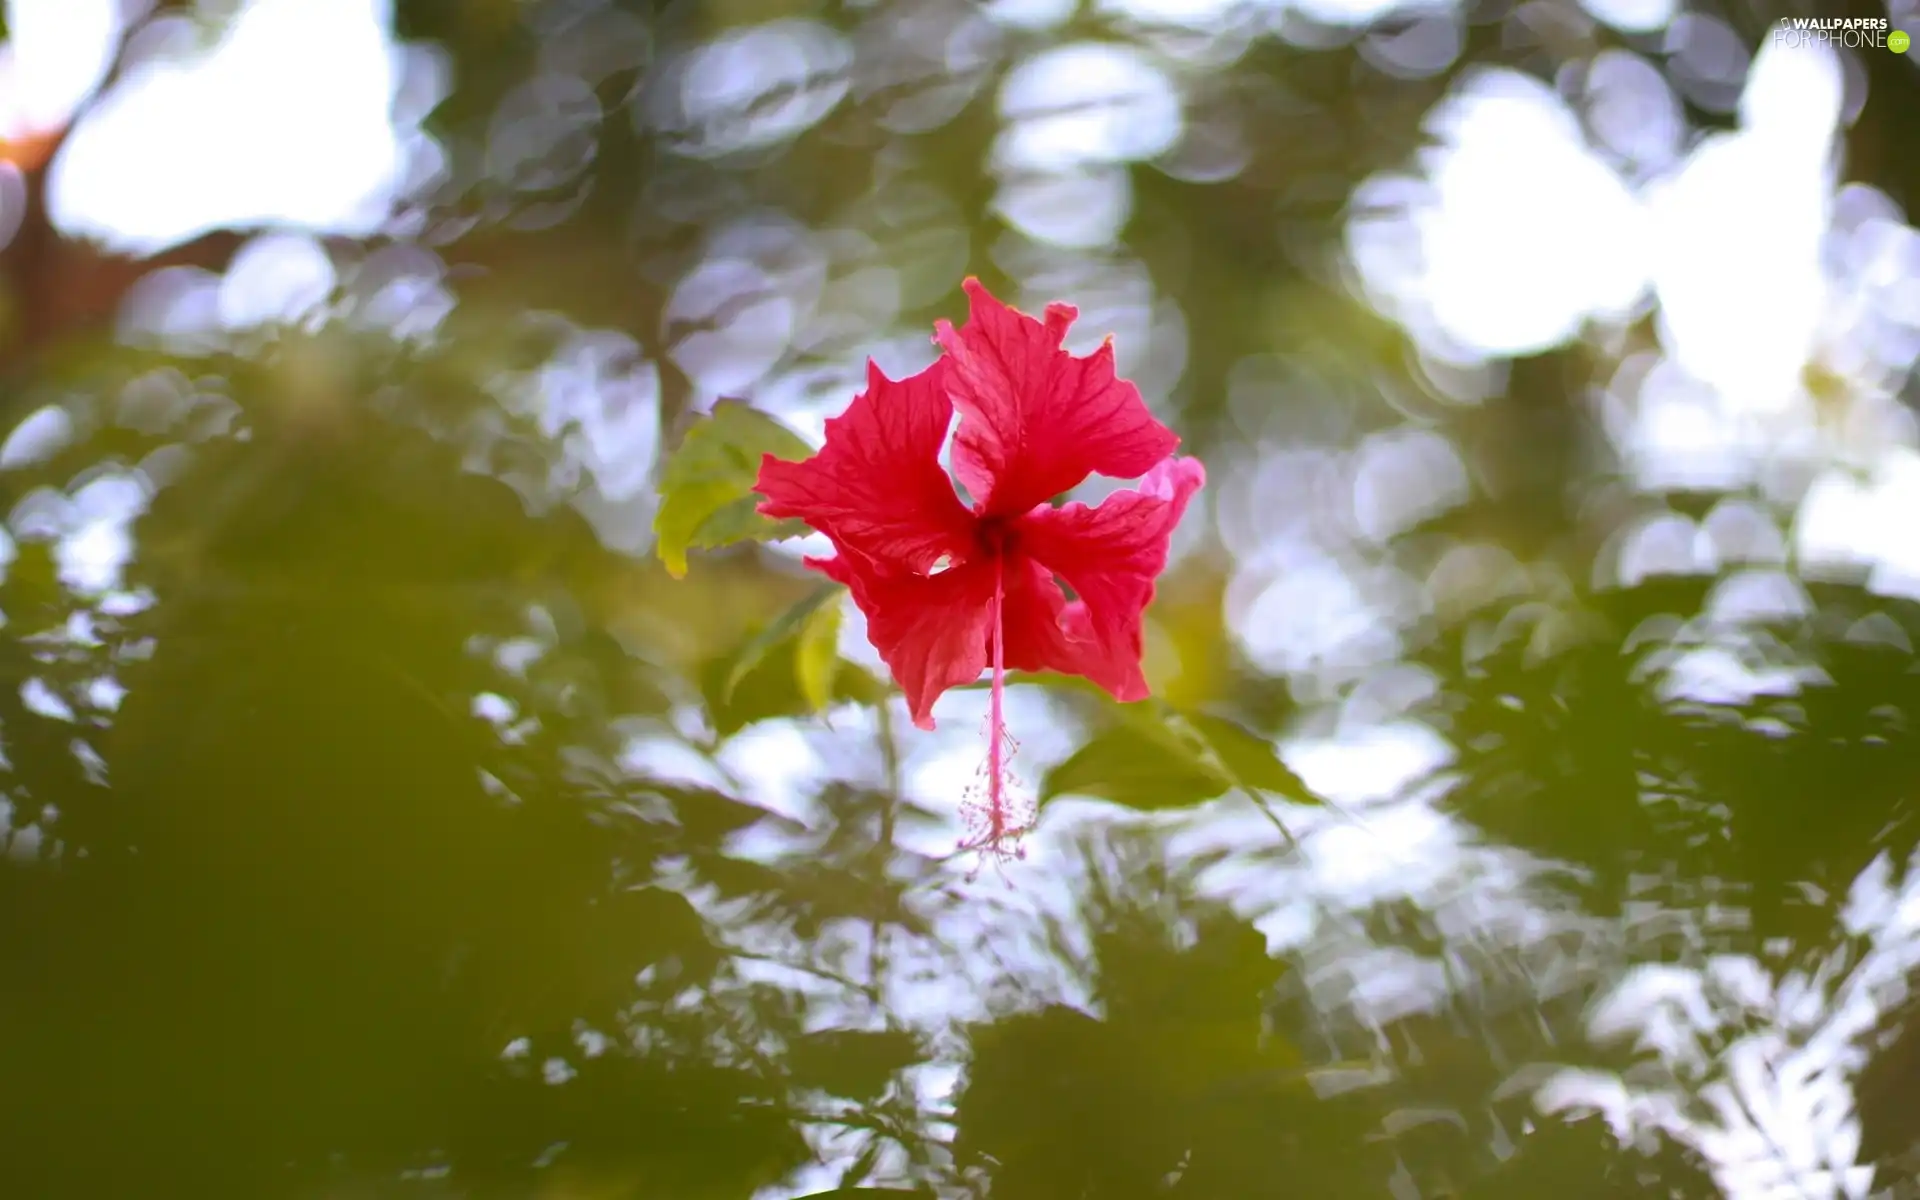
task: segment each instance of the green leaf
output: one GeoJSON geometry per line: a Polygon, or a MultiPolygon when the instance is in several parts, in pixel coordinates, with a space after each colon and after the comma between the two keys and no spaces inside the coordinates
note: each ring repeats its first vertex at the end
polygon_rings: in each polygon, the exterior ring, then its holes
{"type": "MultiPolygon", "coordinates": [[[[809,668],[801,663],[806,651],[806,632],[817,614],[824,611],[832,614],[835,622],[828,644],[830,654],[836,645],[838,609],[826,603],[842,591],[838,584],[830,584],[819,588],[790,607],[746,642],[736,656],[725,680],[721,695],[722,702],[730,701],[742,680],[765,661],[770,653],[789,639],[800,635],[801,645],[796,647],[795,678],[803,695],[811,701],[816,692],[809,689],[809,668]]],[[[831,669],[814,668],[812,676],[821,694],[831,689],[831,669]]],[[[824,700],[815,706],[815,711],[826,705],[824,700]]]]}
{"type": "Polygon", "coordinates": [[[1304,783],[1280,758],[1272,741],[1229,720],[1206,714],[1191,714],[1183,718],[1218,757],[1233,785],[1280,794],[1295,801],[1317,802],[1304,783]]]}
{"type": "Polygon", "coordinates": [[[757,508],[762,499],[756,494],[749,494],[722,506],[702,521],[689,539],[688,548],[715,549],[747,540],[768,541],[803,535],[809,531],[804,522],[793,520],[774,521],[758,513],[757,508]]]}
{"type": "Polygon", "coordinates": [[[1071,756],[1047,772],[1039,793],[1042,804],[1067,792],[1092,796],[1141,810],[1183,807],[1213,799],[1236,787],[1280,793],[1292,799],[1312,802],[1311,792],[1280,759],[1271,741],[1229,720],[1206,714],[1185,714],[1166,706],[1121,706],[1122,721],[1096,735],[1071,756]]]}
{"type": "Polygon", "coordinates": [[[627,796],[651,796],[667,801],[672,805],[682,830],[691,841],[699,845],[717,844],[730,835],[772,815],[768,810],[713,789],[685,784],[667,783],[648,779],[636,781],[624,789],[627,796]]]}
{"type": "Polygon", "coordinates": [[[1222,794],[1230,785],[1222,778],[1202,766],[1197,757],[1166,736],[1143,735],[1132,727],[1116,727],[1099,733],[1068,758],[1050,769],[1042,780],[1039,801],[1043,804],[1066,793],[1094,796],[1133,808],[1147,810],[1195,804],[1222,794]]]}
{"type": "Polygon", "coordinates": [[[839,665],[838,638],[842,611],[838,604],[829,602],[815,607],[799,630],[795,647],[795,678],[802,696],[813,712],[818,713],[827,708],[831,700],[834,678],[839,665]]]}
{"type": "Polygon", "coordinates": [[[787,1063],[796,1078],[842,1097],[863,1100],[876,1099],[897,1071],[922,1061],[925,1055],[915,1035],[905,1030],[826,1030],[801,1037],[789,1045],[787,1063]]]}
{"type": "Polygon", "coordinates": [[[720,965],[724,957],[709,938],[704,918],[684,895],[656,885],[617,890],[594,905],[586,918],[593,944],[606,948],[606,954],[587,957],[584,969],[615,996],[632,986],[632,963],[676,959],[690,972],[704,978],[720,965]]]}
{"type": "Polygon", "coordinates": [[[808,457],[813,451],[801,438],[775,419],[739,401],[724,400],[695,422],[667,463],[660,483],[661,503],[655,519],[656,553],[672,577],[684,578],[689,548],[715,548],[747,540],[776,540],[804,530],[796,522],[775,522],[757,514],[752,489],[764,453],[793,462],[808,457]]]}
{"type": "MultiPolygon", "coordinates": [[[[740,654],[723,655],[699,669],[700,686],[716,736],[723,739],[761,720],[806,716],[814,711],[802,694],[796,664],[797,637],[769,638],[763,661],[741,673],[729,695],[726,687],[740,654]]],[[[836,664],[829,687],[830,703],[851,702],[864,705],[883,703],[888,694],[887,686],[868,672],[845,660],[836,664]]]]}
{"type": "Polygon", "coordinates": [[[877,1162],[884,1143],[884,1138],[875,1136],[869,1138],[859,1157],[841,1173],[839,1192],[856,1194],[867,1189],[861,1189],[857,1186],[870,1175],[877,1162]]]}

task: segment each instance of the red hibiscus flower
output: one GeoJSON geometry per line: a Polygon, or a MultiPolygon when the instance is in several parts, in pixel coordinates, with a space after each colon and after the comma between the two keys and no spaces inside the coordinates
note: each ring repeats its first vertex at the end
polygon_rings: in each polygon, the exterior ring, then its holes
{"type": "Polygon", "coordinates": [[[868,622],[869,637],[903,690],[915,725],[931,730],[933,703],[942,692],[993,671],[989,724],[989,811],[984,846],[1016,833],[1004,819],[1001,704],[1005,669],[1049,670],[1086,677],[1123,702],[1143,699],[1142,619],[1166,560],[1170,536],[1206,473],[1198,459],[1171,457],[1180,440],[1151,415],[1133,384],[1115,377],[1110,341],[1083,359],[1066,353],[1061,343],[1078,310],[1051,303],[1040,321],[1001,304],[976,279],[967,279],[970,319],[960,330],[938,321],[935,339],[946,353],[923,373],[894,382],[869,361],[867,390],[827,424],[825,446],[803,463],[764,457],[756,485],[767,517],[800,519],[832,541],[837,555],[805,563],[847,586],[868,622]],[[1097,506],[1049,503],[1095,473],[1118,478],[1145,476],[1135,489],[1117,491],[1097,506]],[[974,503],[964,505],[938,457],[956,409],[961,417],[951,450],[954,473],[974,503]]]}

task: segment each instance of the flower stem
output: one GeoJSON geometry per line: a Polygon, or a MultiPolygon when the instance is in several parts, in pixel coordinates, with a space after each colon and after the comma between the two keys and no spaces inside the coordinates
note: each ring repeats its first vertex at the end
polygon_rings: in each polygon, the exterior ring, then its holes
{"type": "Polygon", "coordinates": [[[1019,746],[1006,731],[1004,704],[1006,659],[1004,610],[1006,602],[1004,559],[994,556],[994,591],[992,605],[990,655],[993,667],[987,728],[988,752],[975,781],[966,794],[960,811],[969,836],[959,844],[958,851],[979,853],[983,862],[990,858],[998,869],[1006,860],[1025,858],[1025,851],[1018,841],[1032,826],[1032,814],[1026,808],[1009,763],[1019,746]]]}
{"type": "Polygon", "coordinates": [[[994,561],[994,589],[991,648],[993,670],[990,696],[989,743],[990,816],[996,838],[1003,830],[1006,810],[1003,786],[1002,742],[1004,735],[1003,710],[1004,678],[1004,650],[1003,627],[1004,585],[1003,557],[996,555],[994,561]]]}

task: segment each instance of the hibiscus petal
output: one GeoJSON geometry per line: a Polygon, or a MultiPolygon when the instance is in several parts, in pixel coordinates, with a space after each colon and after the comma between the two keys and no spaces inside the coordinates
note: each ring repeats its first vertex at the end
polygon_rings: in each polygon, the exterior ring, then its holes
{"type": "Polygon", "coordinates": [[[855,398],[843,415],[827,420],[824,448],[798,464],[764,456],[754,489],[766,498],[757,510],[772,519],[798,518],[829,537],[841,550],[851,549],[881,564],[925,572],[944,556],[963,558],[972,550],[972,519],[937,458],[951,422],[953,407],[943,383],[944,363],[898,382],[891,380],[869,359],[867,390],[855,398]]]}
{"type": "Polygon", "coordinates": [[[1080,598],[1061,612],[1060,620],[1070,636],[1082,638],[1078,671],[1122,701],[1143,700],[1148,694],[1141,668],[1143,615],[1155,592],[1155,579],[1165,566],[1170,538],[1193,494],[1205,483],[1205,470],[1197,458],[1168,459],[1148,473],[1136,489],[1118,491],[1094,508],[1076,502],[1057,509],[1039,508],[1016,522],[1020,549],[1064,579],[1080,598]]]}
{"type": "Polygon", "coordinates": [[[1003,607],[1004,664],[1009,670],[1058,672],[1064,674],[1083,674],[1085,639],[1077,641],[1064,624],[1069,604],[1052,571],[1029,558],[1017,556],[1006,565],[1003,607]]]}
{"type": "Polygon", "coordinates": [[[930,712],[934,702],[947,688],[976,681],[988,665],[994,584],[991,560],[981,560],[928,576],[892,569],[845,552],[831,559],[806,558],[805,564],[848,586],[856,604],[867,619],[869,640],[887,664],[905,696],[914,725],[931,731],[935,726],[930,712]]]}
{"type": "Polygon", "coordinates": [[[1173,453],[1180,439],[1151,415],[1134,384],[1115,377],[1110,340],[1086,358],[1075,357],[1061,348],[1065,333],[1078,314],[1071,304],[1049,304],[1043,323],[998,302],[976,278],[964,282],[971,309],[967,325],[957,330],[945,319],[936,323],[936,341],[946,350],[950,396],[962,416],[953,451],[954,469],[984,515],[1014,516],[1073,488],[1093,473],[1120,478],[1137,477],[1173,453]]]}

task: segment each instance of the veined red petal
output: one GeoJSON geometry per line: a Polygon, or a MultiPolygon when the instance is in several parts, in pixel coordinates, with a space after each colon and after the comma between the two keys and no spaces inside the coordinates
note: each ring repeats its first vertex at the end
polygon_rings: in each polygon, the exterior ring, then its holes
{"type": "Polygon", "coordinates": [[[806,558],[805,564],[846,585],[868,622],[868,636],[904,693],[914,725],[933,730],[932,703],[948,688],[976,681],[988,665],[994,586],[993,559],[982,558],[930,576],[890,568],[844,552],[831,559],[806,558]]]}
{"type": "Polygon", "coordinates": [[[1122,701],[1143,700],[1148,694],[1140,663],[1143,649],[1142,618],[1155,593],[1155,579],[1165,566],[1170,538],[1193,494],[1205,483],[1204,466],[1195,458],[1167,459],[1147,474],[1138,487],[1113,493],[1096,508],[1073,502],[1058,509],[1039,508],[1015,522],[1021,550],[1062,578],[1080,598],[1063,610],[1060,619],[1069,635],[1085,639],[1079,647],[1078,671],[1122,701]]]}
{"type": "Polygon", "coordinates": [[[1026,671],[1052,671],[1064,674],[1082,674],[1085,641],[1076,641],[1065,624],[1069,604],[1052,571],[1023,554],[1013,556],[1005,568],[1003,620],[1004,660],[1007,669],[1026,671]]]}
{"type": "Polygon", "coordinates": [[[834,541],[843,551],[849,548],[879,563],[924,573],[945,555],[957,560],[972,552],[972,518],[937,459],[954,411],[944,383],[945,363],[938,362],[921,373],[899,381],[891,380],[869,359],[867,390],[856,397],[842,415],[827,420],[825,446],[814,456],[796,464],[765,455],[754,489],[766,498],[757,511],[775,519],[798,518],[834,541]]]}
{"type": "Polygon", "coordinates": [[[1151,415],[1134,385],[1115,376],[1110,341],[1084,359],[1065,352],[1061,342],[1079,310],[1068,304],[1049,304],[1041,322],[1002,304],[975,278],[964,282],[970,305],[969,321],[958,331],[945,319],[936,323],[936,341],[946,350],[948,392],[962,416],[953,451],[954,470],[984,516],[1013,516],[1074,488],[1093,472],[1122,479],[1140,475],[1173,453],[1180,439],[1151,415]]]}

